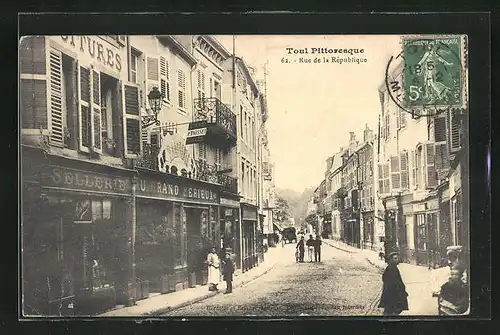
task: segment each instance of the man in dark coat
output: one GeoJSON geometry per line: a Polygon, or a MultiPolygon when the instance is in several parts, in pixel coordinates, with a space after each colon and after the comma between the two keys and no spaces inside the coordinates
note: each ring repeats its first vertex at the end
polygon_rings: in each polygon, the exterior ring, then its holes
{"type": "Polygon", "coordinates": [[[404,284],[402,280],[400,272],[397,266],[399,262],[399,255],[396,251],[389,254],[389,263],[384,272],[382,277],[383,283],[383,289],[380,301],[379,308],[384,308],[384,315],[390,316],[393,315],[398,315],[404,310],[408,310],[407,292],[404,284]]]}
{"type": "Polygon", "coordinates": [[[222,274],[223,272],[223,278],[226,282],[226,292],[223,294],[227,294],[232,293],[232,288],[233,274],[235,270],[233,261],[231,259],[231,255],[230,253],[226,253],[226,257],[223,261],[222,274]]]}
{"type": "Polygon", "coordinates": [[[314,246],[314,254],[315,262],[321,262],[321,247],[322,243],[321,239],[319,235],[317,235],[316,238],[314,246]]]}
{"type": "Polygon", "coordinates": [[[305,244],[303,235],[300,240],[297,244],[296,249],[300,250],[299,251],[299,262],[304,262],[305,244]]]}

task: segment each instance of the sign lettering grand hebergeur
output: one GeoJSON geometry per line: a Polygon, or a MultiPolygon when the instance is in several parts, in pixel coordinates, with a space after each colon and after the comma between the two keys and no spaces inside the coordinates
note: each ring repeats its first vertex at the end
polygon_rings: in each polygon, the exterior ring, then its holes
{"type": "Polygon", "coordinates": [[[118,193],[126,195],[130,195],[132,189],[130,179],[122,177],[108,176],[91,172],[83,171],[69,168],[53,166],[44,166],[43,171],[43,186],[64,188],[69,189],[82,190],[98,192],[114,193],[118,193]]]}
{"type": "Polygon", "coordinates": [[[136,192],[137,196],[154,197],[160,197],[169,200],[181,200],[195,202],[199,201],[201,202],[217,204],[219,203],[219,195],[215,188],[207,185],[199,185],[195,181],[187,180],[182,182],[173,180],[165,181],[161,181],[157,180],[140,178],[138,182],[136,192]]]}

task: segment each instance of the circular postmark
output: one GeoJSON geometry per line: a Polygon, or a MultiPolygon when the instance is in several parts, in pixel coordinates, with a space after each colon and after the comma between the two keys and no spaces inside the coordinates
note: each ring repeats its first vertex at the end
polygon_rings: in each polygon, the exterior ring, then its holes
{"type": "Polygon", "coordinates": [[[434,116],[455,107],[462,107],[464,99],[464,74],[462,64],[462,36],[437,36],[435,37],[404,37],[402,41],[403,46],[401,53],[390,58],[386,68],[385,85],[391,99],[398,107],[414,116],[434,116]]]}

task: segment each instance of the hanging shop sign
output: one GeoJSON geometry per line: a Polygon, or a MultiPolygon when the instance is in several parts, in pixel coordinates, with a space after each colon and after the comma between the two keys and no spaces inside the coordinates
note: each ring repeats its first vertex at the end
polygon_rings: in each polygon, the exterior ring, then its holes
{"type": "Polygon", "coordinates": [[[138,181],[136,195],[140,197],[146,197],[163,198],[167,200],[173,200],[193,202],[201,202],[215,204],[219,204],[219,195],[216,188],[208,185],[204,185],[193,180],[188,179],[182,180],[160,180],[152,178],[145,178],[141,177],[138,181]]]}
{"type": "Polygon", "coordinates": [[[63,167],[45,165],[42,169],[42,182],[44,187],[49,187],[69,189],[81,191],[102,192],[107,193],[130,194],[132,189],[130,179],[126,178],[100,174],[93,172],[74,169],[63,167]]]}
{"type": "Polygon", "coordinates": [[[206,128],[192,129],[188,130],[186,144],[191,144],[198,143],[203,141],[207,133],[207,128],[205,127],[206,128]]]}
{"type": "Polygon", "coordinates": [[[95,61],[115,71],[120,72],[125,68],[124,60],[126,60],[126,48],[118,47],[98,36],[76,36],[72,35],[68,36],[59,36],[63,46],[68,46],[75,52],[83,58],[83,60],[87,59],[89,63],[94,63],[95,61]]]}

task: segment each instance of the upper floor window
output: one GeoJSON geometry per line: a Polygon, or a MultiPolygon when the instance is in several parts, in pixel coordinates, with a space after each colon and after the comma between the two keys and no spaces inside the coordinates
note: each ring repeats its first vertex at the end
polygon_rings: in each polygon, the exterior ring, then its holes
{"type": "Polygon", "coordinates": [[[56,147],[63,147],[84,152],[119,156],[125,148],[125,155],[137,155],[140,151],[140,122],[138,88],[125,84],[120,85],[118,79],[102,73],[95,67],[83,63],[77,64],[76,60],[66,55],[54,45],[48,46],[44,37],[28,37],[21,41],[21,56],[20,109],[23,131],[29,129],[48,130],[50,145],[56,147]]]}
{"type": "Polygon", "coordinates": [[[139,55],[137,53],[133,52],[132,51],[130,58],[130,81],[134,83],[137,83],[138,81],[137,75],[138,65],[138,59],[139,55]]]}

